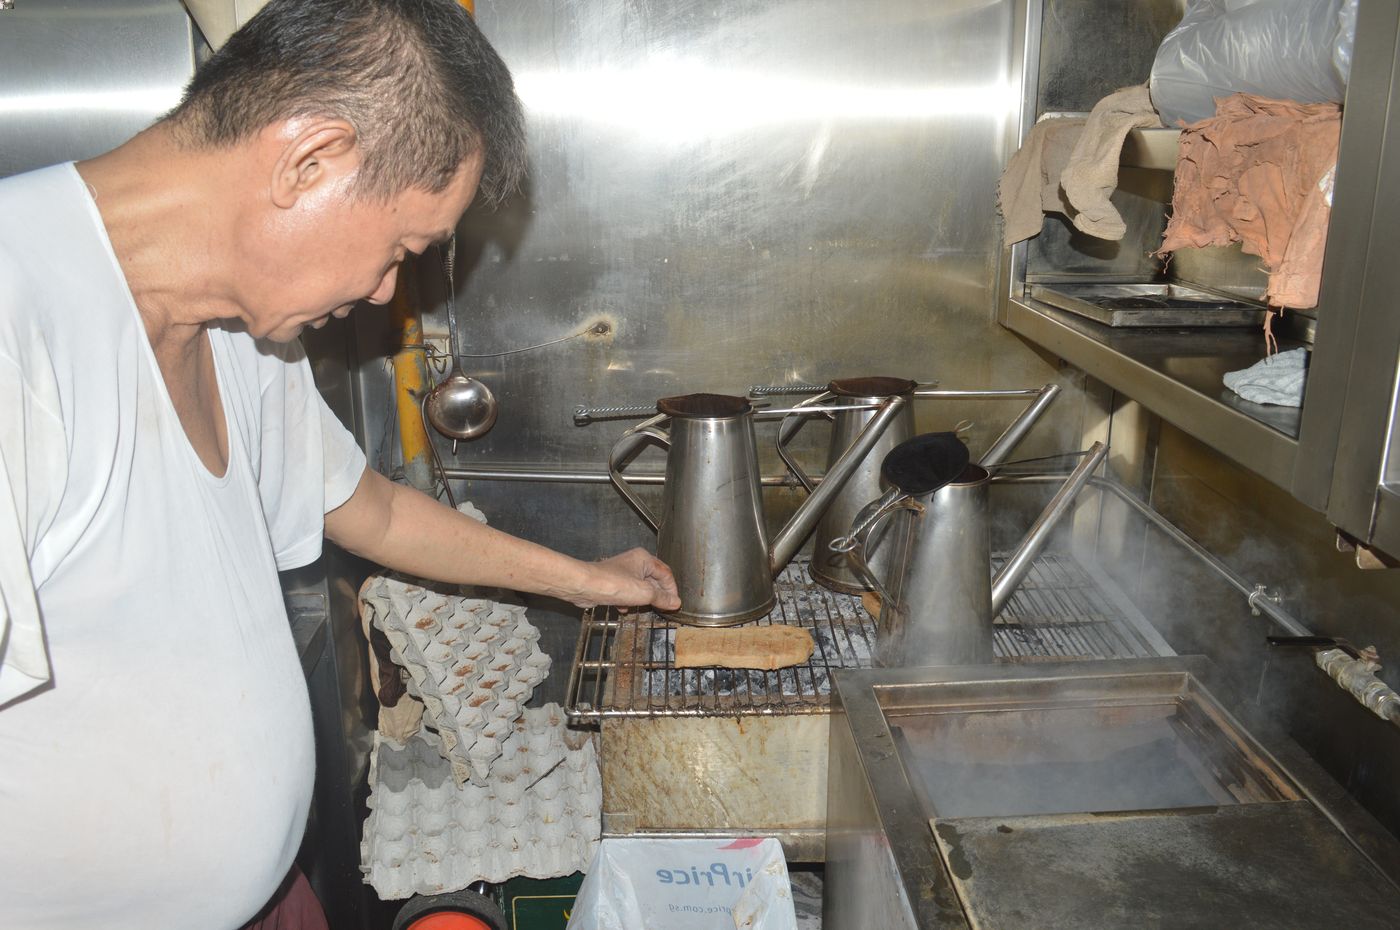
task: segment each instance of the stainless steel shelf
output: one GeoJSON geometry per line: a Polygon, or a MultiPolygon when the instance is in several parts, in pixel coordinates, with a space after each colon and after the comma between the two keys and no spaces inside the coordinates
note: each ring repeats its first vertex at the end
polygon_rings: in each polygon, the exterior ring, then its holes
{"type": "MultiPolygon", "coordinates": [[[[1247,367],[1265,355],[1265,340],[1259,331],[1213,332],[1170,330],[1125,333],[1036,301],[1009,299],[1003,321],[1008,328],[1057,355],[1225,455],[1286,490],[1291,488],[1302,410],[1247,402],[1223,386],[1224,373],[1247,367]]],[[[1303,344],[1280,338],[1281,351],[1303,344]]]]}

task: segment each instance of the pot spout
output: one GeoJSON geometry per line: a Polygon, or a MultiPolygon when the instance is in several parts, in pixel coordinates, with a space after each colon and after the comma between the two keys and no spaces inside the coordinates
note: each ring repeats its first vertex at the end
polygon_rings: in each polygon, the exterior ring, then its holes
{"type": "Polygon", "coordinates": [[[1070,475],[1033,525],[1019,546],[993,581],[992,592],[991,619],[998,616],[1006,603],[1024,578],[1060,520],[1072,507],[1080,492],[1106,457],[1107,448],[1103,442],[1095,442],[1081,462],[1070,475]]]}
{"type": "Polygon", "coordinates": [[[907,396],[897,395],[888,398],[846,451],[831,467],[813,492],[775,537],[770,548],[770,569],[775,578],[790,561],[805,539],[810,534],[822,514],[856,471],[861,462],[874,446],[881,435],[900,413],[907,401],[907,396]]]}

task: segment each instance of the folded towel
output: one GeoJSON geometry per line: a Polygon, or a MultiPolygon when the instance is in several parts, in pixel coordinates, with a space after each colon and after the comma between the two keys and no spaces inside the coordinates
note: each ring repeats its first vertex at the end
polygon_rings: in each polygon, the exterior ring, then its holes
{"type": "Polygon", "coordinates": [[[1011,158],[999,182],[998,205],[1004,218],[1004,244],[1008,246],[1040,234],[1045,212],[1066,212],[1069,208],[1060,191],[1060,179],[1087,120],[1081,117],[1043,118],[1033,126],[1022,146],[1011,158]]]}
{"type": "Polygon", "coordinates": [[[1226,373],[1224,379],[1225,386],[1247,400],[1255,403],[1294,407],[1302,407],[1308,357],[1308,350],[1303,347],[1264,358],[1247,369],[1226,373]]]}
{"type": "Polygon", "coordinates": [[[1161,126],[1144,84],[1118,90],[1099,101],[1088,117],[1044,118],[1035,124],[1021,147],[1009,161],[999,184],[998,203],[1005,221],[1004,242],[1007,246],[1039,234],[1045,212],[1059,212],[1071,218],[1078,229],[1101,239],[1118,240],[1124,237],[1127,227],[1109,198],[1117,186],[1120,153],[1126,136],[1133,128],[1161,126]]]}
{"type": "Polygon", "coordinates": [[[1117,189],[1121,151],[1125,139],[1133,128],[1161,128],[1162,124],[1151,102],[1146,85],[1137,85],[1118,90],[1099,101],[1091,112],[1060,179],[1065,196],[1076,212],[1073,216],[1074,225],[1083,232],[1105,240],[1121,240],[1126,232],[1126,226],[1117,210],[1110,202],[1110,196],[1117,189]]]}

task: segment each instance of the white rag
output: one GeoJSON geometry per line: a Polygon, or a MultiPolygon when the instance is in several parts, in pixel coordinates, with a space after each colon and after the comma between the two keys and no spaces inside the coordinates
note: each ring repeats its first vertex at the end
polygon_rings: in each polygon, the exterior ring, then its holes
{"type": "Polygon", "coordinates": [[[1294,407],[1302,407],[1308,357],[1308,349],[1299,348],[1267,357],[1246,369],[1225,373],[1224,380],[1225,386],[1247,400],[1255,403],[1294,407]]]}

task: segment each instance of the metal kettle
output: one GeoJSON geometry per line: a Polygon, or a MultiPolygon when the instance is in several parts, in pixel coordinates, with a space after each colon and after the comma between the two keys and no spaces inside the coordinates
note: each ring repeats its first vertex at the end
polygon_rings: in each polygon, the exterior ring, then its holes
{"type": "Polygon", "coordinates": [[[610,480],[658,535],[657,555],[674,570],[682,605],[670,618],[695,625],[720,626],[751,620],[773,610],[774,578],[791,559],[820,516],[888,426],[904,410],[905,398],[892,397],[873,407],[877,412],[818,486],[770,543],[766,527],[753,422],[757,417],[778,418],[798,410],[805,415],[831,412],[821,406],[755,411],[747,398],[713,394],[694,394],[661,399],[657,404],[658,415],[626,431],[612,450],[609,460],[610,480]],[[654,515],[626,482],[621,470],[650,441],[668,449],[660,513],[654,515]]]}
{"type": "Polygon", "coordinates": [[[887,455],[880,469],[890,489],[881,499],[869,503],[855,519],[850,535],[833,543],[836,551],[845,551],[855,569],[882,597],[874,657],[880,666],[916,666],[986,664],[993,660],[993,621],[1023,579],[1053,530],[1106,456],[1107,447],[1096,441],[1054,496],[996,577],[992,577],[988,503],[991,475],[984,466],[969,463],[966,447],[951,432],[913,437],[887,455]],[[891,571],[882,579],[870,568],[865,545],[874,527],[891,515],[898,518],[883,544],[891,548],[891,571]]]}
{"type": "MultiPolygon", "coordinates": [[[[831,467],[873,415],[873,406],[889,397],[967,400],[993,398],[1028,398],[1031,402],[985,453],[981,464],[990,469],[1006,459],[1061,391],[1058,385],[1048,384],[1037,390],[939,390],[936,382],[920,383],[898,377],[878,376],[831,380],[826,391],[801,402],[797,406],[835,406],[827,464],[831,467]]],[[[824,512],[814,532],[810,573],[814,581],[829,589],[848,594],[860,594],[874,589],[866,578],[857,573],[845,553],[833,547],[833,543],[847,535],[856,516],[868,502],[880,496],[884,488],[881,478],[881,463],[890,451],[915,435],[913,403],[908,404],[859,465],[858,470],[824,512]]],[[[807,420],[789,416],[778,431],[777,451],[790,471],[810,493],[818,482],[812,480],[789,452],[788,443],[807,420]]],[[[884,535],[876,532],[865,542],[866,559],[874,574],[887,578],[892,570],[893,546],[884,546],[884,535]]]]}
{"type": "MultiPolygon", "coordinates": [[[[824,509],[813,536],[813,551],[809,570],[813,580],[832,590],[855,595],[871,589],[867,582],[854,571],[845,554],[832,549],[831,542],[845,535],[864,504],[881,493],[880,464],[890,451],[915,434],[913,405],[908,403],[922,386],[914,381],[897,377],[877,376],[832,380],[826,391],[796,405],[802,407],[829,405],[838,408],[833,418],[827,464],[830,469],[874,415],[874,406],[893,396],[906,399],[904,408],[872,446],[840,494],[824,509]]],[[[784,463],[810,494],[818,487],[789,452],[788,443],[804,421],[794,416],[784,419],[778,433],[777,450],[784,463]]],[[[889,549],[870,541],[870,563],[877,574],[887,570],[889,549]]]]}

